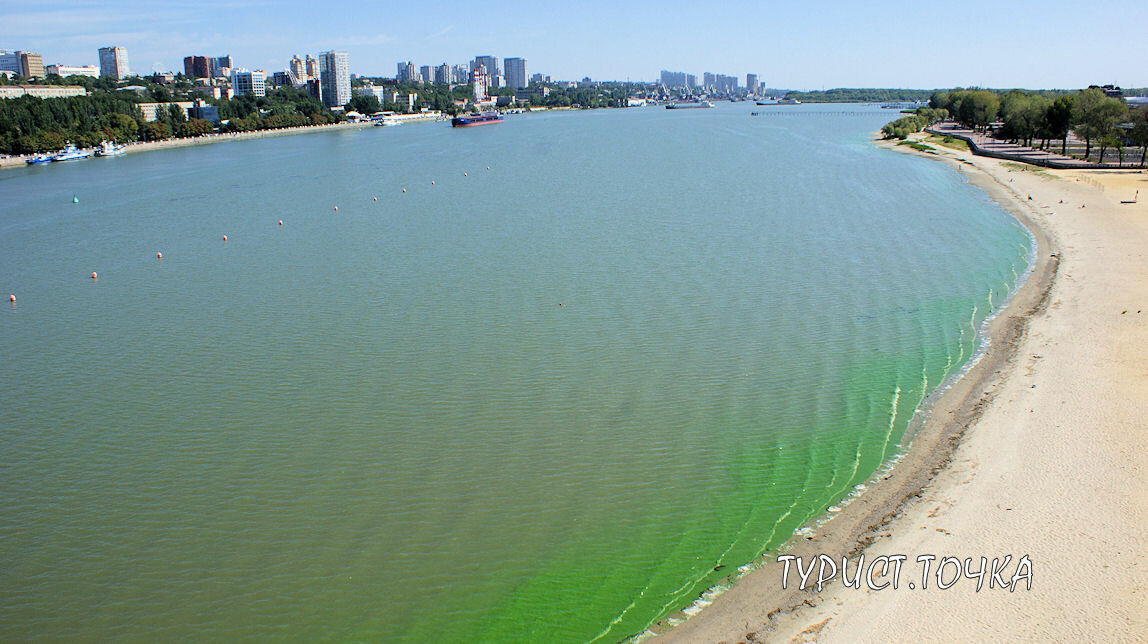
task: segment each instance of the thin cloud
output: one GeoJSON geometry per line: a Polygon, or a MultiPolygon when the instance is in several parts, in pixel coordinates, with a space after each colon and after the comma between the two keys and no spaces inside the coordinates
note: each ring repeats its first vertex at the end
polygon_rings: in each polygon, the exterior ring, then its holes
{"type": "Polygon", "coordinates": [[[432,34],[427,37],[429,39],[438,38],[444,36],[448,33],[454,29],[454,25],[450,25],[437,32],[432,34]]]}

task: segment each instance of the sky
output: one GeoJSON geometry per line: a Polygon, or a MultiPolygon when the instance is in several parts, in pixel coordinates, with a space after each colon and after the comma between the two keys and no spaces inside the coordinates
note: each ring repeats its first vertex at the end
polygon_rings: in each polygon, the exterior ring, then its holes
{"type": "Polygon", "coordinates": [[[478,55],[526,58],[528,74],[541,73],[559,80],[657,80],[660,70],[735,75],[744,86],[746,73],[756,73],[767,87],[812,90],[840,87],[904,87],[1077,88],[1110,82],[1125,87],[1148,87],[1148,71],[1139,30],[1148,20],[1148,1],[968,0],[954,3],[920,3],[885,0],[848,2],[826,0],[782,1],[624,0],[448,2],[325,3],[315,0],[121,0],[114,2],[87,0],[0,1],[0,49],[38,52],[46,64],[97,65],[99,46],[126,46],[132,72],[181,71],[184,55],[232,56],[236,66],[273,72],[285,69],[291,57],[334,49],[348,52],[352,74],[394,77],[397,62],[411,60],[415,65],[464,64],[478,55]]]}

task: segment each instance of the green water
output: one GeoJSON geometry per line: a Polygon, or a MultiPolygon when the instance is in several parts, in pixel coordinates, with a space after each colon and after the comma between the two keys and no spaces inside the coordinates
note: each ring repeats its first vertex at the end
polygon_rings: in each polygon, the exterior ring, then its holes
{"type": "Polygon", "coordinates": [[[228,143],[0,172],[0,293],[19,297],[0,314],[0,639],[450,641],[615,641],[640,632],[821,515],[896,453],[914,408],[977,350],[979,326],[1025,271],[1031,240],[1017,224],[949,167],[873,147],[867,139],[889,116],[872,107],[790,107],[785,114],[752,118],[753,106],[726,103],[712,110],[637,109],[508,117],[504,124],[461,130],[429,123],[228,143]]]}

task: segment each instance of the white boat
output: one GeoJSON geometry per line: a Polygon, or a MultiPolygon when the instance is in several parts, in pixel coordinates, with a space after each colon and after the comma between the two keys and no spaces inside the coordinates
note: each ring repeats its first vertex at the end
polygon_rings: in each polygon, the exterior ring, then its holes
{"type": "Polygon", "coordinates": [[[389,118],[385,118],[375,121],[375,126],[385,127],[389,127],[401,125],[401,121],[389,118]]]}
{"type": "Polygon", "coordinates": [[[95,152],[96,157],[104,157],[115,156],[121,154],[125,151],[126,147],[127,146],[104,140],[95,152]]]}
{"type": "Polygon", "coordinates": [[[58,162],[82,159],[91,157],[93,153],[88,150],[79,150],[73,143],[68,143],[63,150],[52,156],[52,162],[58,162]]]}

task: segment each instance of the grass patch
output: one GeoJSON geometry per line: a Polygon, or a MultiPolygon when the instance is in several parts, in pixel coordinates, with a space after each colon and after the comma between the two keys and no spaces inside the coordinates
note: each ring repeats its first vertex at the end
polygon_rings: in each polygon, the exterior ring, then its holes
{"type": "Polygon", "coordinates": [[[927,142],[960,151],[968,151],[969,147],[966,141],[949,136],[930,135],[926,140],[927,142]]]}
{"type": "Polygon", "coordinates": [[[1044,175],[1048,175],[1047,169],[1043,167],[1020,163],[1006,161],[1001,163],[1002,166],[1014,171],[1027,172],[1044,175]]]}
{"type": "Polygon", "coordinates": [[[930,146],[920,143],[912,141],[904,140],[906,141],[901,141],[896,145],[903,145],[908,146],[914,149],[922,152],[935,153],[935,149],[930,146]]]}

